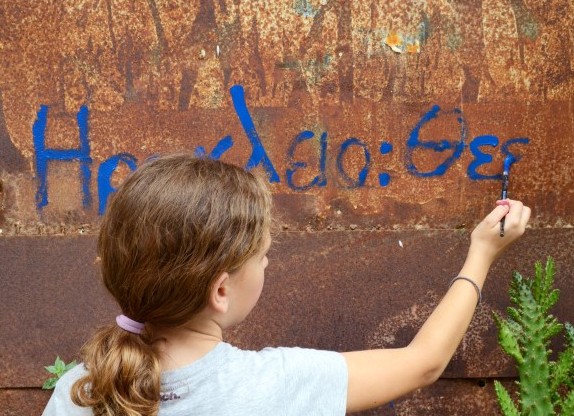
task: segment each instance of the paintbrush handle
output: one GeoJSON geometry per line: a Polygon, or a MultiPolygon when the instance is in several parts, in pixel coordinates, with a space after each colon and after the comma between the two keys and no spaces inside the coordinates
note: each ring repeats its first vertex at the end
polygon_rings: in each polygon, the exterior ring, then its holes
{"type": "MultiPolygon", "coordinates": [[[[504,200],[508,198],[508,190],[509,178],[507,173],[504,173],[503,176],[502,187],[501,196],[501,200],[504,200]]],[[[500,236],[503,237],[504,233],[505,217],[503,217],[500,222],[500,236]]]]}

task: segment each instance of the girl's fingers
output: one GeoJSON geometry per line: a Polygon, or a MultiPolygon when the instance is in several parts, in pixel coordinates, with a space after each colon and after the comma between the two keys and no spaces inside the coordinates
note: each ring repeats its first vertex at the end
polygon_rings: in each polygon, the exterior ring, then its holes
{"type": "Polygon", "coordinates": [[[509,230],[514,228],[518,231],[518,235],[522,234],[530,217],[531,212],[530,208],[525,206],[521,201],[513,200],[504,200],[503,202],[508,202],[508,205],[504,203],[499,204],[497,200],[497,206],[508,206],[509,210],[506,216],[506,225],[509,230]]]}
{"type": "Polygon", "coordinates": [[[508,199],[496,201],[496,207],[485,219],[486,223],[491,227],[495,227],[499,225],[500,221],[504,218],[506,218],[506,224],[509,228],[515,225],[519,225],[523,230],[526,225],[530,217],[530,208],[524,206],[521,201],[508,199]]]}
{"type": "Polygon", "coordinates": [[[530,218],[531,214],[531,210],[529,207],[525,206],[524,206],[522,211],[521,220],[521,224],[523,228],[525,228],[530,218]]]}
{"type": "Polygon", "coordinates": [[[509,212],[510,208],[508,204],[501,204],[503,205],[498,205],[486,216],[484,221],[491,227],[496,226],[509,212]]]}

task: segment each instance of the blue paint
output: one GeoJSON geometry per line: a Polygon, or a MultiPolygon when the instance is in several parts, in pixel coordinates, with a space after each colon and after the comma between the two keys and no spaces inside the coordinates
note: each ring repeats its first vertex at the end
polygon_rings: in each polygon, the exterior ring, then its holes
{"type": "MultiPolygon", "coordinates": [[[[491,163],[493,159],[491,155],[483,153],[479,148],[482,146],[490,146],[494,147],[498,146],[498,139],[496,136],[489,135],[477,136],[471,143],[469,147],[475,159],[468,165],[467,173],[470,179],[475,180],[503,180],[503,174],[489,175],[482,175],[477,172],[478,167],[485,164],[491,163]]],[[[503,172],[509,172],[512,165],[520,160],[523,157],[515,154],[510,151],[510,146],[518,144],[529,144],[529,138],[513,138],[508,140],[501,145],[501,151],[504,157],[504,163],[503,172]]]]}
{"type": "Polygon", "coordinates": [[[430,177],[443,175],[447,170],[461,155],[465,147],[465,142],[467,134],[466,124],[461,112],[459,109],[455,109],[451,112],[447,112],[446,114],[452,113],[457,115],[457,121],[460,125],[460,140],[453,142],[447,140],[443,140],[438,142],[432,141],[421,141],[419,138],[421,128],[432,120],[437,118],[441,110],[438,105],[434,105],[420,120],[412,131],[407,142],[406,163],[407,170],[413,175],[421,177],[430,177]],[[433,170],[426,172],[420,172],[413,162],[413,152],[417,149],[429,149],[438,152],[443,152],[447,150],[452,150],[452,154],[442,163],[433,170]]]}
{"type": "MultiPolygon", "coordinates": [[[[386,173],[379,173],[379,185],[382,187],[387,187],[390,182],[390,178],[391,180],[390,174],[386,173]]],[[[381,154],[384,155],[388,154],[392,152],[393,148],[392,144],[387,142],[382,142],[379,149],[381,154]]]]}
{"type": "Polygon", "coordinates": [[[379,184],[381,187],[385,187],[389,185],[391,179],[390,174],[386,173],[379,173],[379,184]]]}
{"type": "Polygon", "coordinates": [[[492,162],[493,159],[491,155],[486,153],[482,152],[480,148],[486,146],[494,147],[498,146],[499,141],[497,137],[492,135],[477,136],[470,144],[469,148],[475,159],[468,165],[467,173],[470,178],[474,180],[494,179],[495,180],[499,179],[499,175],[484,175],[477,172],[477,169],[481,166],[492,162]]]}
{"type": "Polygon", "coordinates": [[[339,173],[346,185],[346,187],[351,189],[364,186],[369,170],[371,161],[370,157],[370,153],[366,144],[357,138],[349,138],[341,144],[341,148],[337,157],[337,166],[339,173]],[[345,171],[343,165],[343,160],[346,153],[350,146],[358,146],[362,148],[364,152],[365,164],[358,174],[357,180],[350,177],[345,171]]]}
{"type": "Polygon", "coordinates": [[[273,165],[267,155],[266,151],[261,142],[250,114],[245,101],[244,88],[240,85],[233,85],[230,90],[234,107],[237,115],[248,138],[252,147],[252,153],[245,167],[248,171],[261,164],[262,164],[266,172],[271,183],[280,182],[280,179],[273,165]]]}
{"type": "Polygon", "coordinates": [[[98,185],[98,200],[99,198],[98,214],[103,216],[107,203],[109,197],[116,189],[111,186],[111,177],[121,162],[126,164],[133,172],[137,167],[137,159],[132,155],[128,153],[120,153],[109,158],[100,164],[98,171],[98,175],[97,179],[98,185]]]}
{"type": "Polygon", "coordinates": [[[501,147],[502,152],[505,157],[505,162],[504,169],[510,171],[511,166],[522,159],[522,156],[511,152],[510,150],[510,146],[518,144],[529,144],[529,138],[520,137],[518,138],[514,138],[510,139],[504,143],[501,147]]]}
{"type": "Polygon", "coordinates": [[[294,156],[296,149],[300,143],[311,139],[316,135],[311,131],[306,130],[297,135],[291,144],[288,150],[288,164],[289,168],[286,171],[286,178],[288,186],[292,189],[299,191],[305,191],[313,187],[322,187],[326,186],[327,182],[325,171],[326,167],[327,145],[327,133],[325,132],[320,135],[320,149],[319,170],[319,174],[313,178],[311,182],[301,185],[296,185],[293,181],[293,177],[297,170],[307,167],[307,163],[300,161],[294,161],[294,156]]]}
{"type": "Polygon", "coordinates": [[[382,142],[380,146],[380,153],[383,155],[390,154],[388,153],[392,152],[393,148],[392,144],[387,142],[382,142]]]}
{"type": "Polygon", "coordinates": [[[48,110],[48,106],[42,105],[39,110],[32,129],[38,185],[36,196],[36,200],[37,208],[40,210],[48,204],[48,188],[47,179],[48,165],[50,161],[79,161],[80,165],[80,181],[83,194],[82,203],[85,208],[90,208],[92,200],[90,190],[90,186],[91,172],[90,167],[92,160],[90,156],[89,129],[88,130],[89,111],[87,106],[82,106],[77,114],[77,122],[79,133],[79,148],[75,149],[50,149],[45,147],[45,132],[47,124],[48,110]]]}
{"type": "MultiPolygon", "coordinates": [[[[443,175],[461,155],[464,150],[467,132],[464,118],[461,111],[457,109],[449,112],[442,112],[439,106],[435,104],[419,121],[408,138],[405,165],[409,173],[419,177],[431,177],[443,175]],[[460,141],[420,141],[420,131],[426,124],[443,115],[455,117],[460,126],[460,141]],[[433,170],[424,172],[417,168],[413,161],[414,151],[451,152],[449,156],[433,170]]],[[[77,123],[79,134],[79,149],[45,149],[45,138],[49,108],[43,104],[39,110],[32,129],[38,185],[36,195],[36,203],[39,211],[48,204],[48,193],[47,174],[50,161],[78,161],[80,165],[80,181],[83,194],[82,203],[85,208],[89,208],[92,202],[90,191],[91,165],[89,133],[89,112],[87,106],[82,106],[77,115],[77,123]]],[[[319,136],[308,130],[303,130],[292,141],[287,152],[286,182],[291,189],[301,192],[306,191],[314,187],[325,187],[327,183],[328,133],[324,132],[319,136]],[[299,170],[310,169],[307,162],[294,159],[299,145],[310,140],[319,140],[319,161],[316,176],[307,183],[296,183],[296,175],[299,170]]],[[[335,184],[350,189],[365,186],[371,165],[371,155],[367,143],[352,137],[344,141],[338,149],[336,164],[338,174],[343,180],[335,184]],[[359,147],[363,152],[365,161],[356,178],[351,177],[345,170],[343,162],[348,152],[353,147],[359,147]]],[[[249,170],[261,165],[265,170],[270,182],[280,182],[280,179],[260,139],[246,104],[243,87],[235,84],[230,91],[236,113],[252,147],[252,151],[245,168],[249,170]]],[[[98,213],[102,215],[106,208],[108,198],[115,190],[111,185],[111,177],[121,162],[125,164],[133,171],[137,166],[137,159],[129,153],[120,153],[110,157],[99,165],[97,181],[99,202],[98,213]]],[[[493,135],[482,135],[474,138],[468,146],[473,157],[467,169],[467,176],[473,180],[500,180],[502,175],[483,175],[478,170],[494,161],[491,154],[484,152],[481,148],[488,146],[495,148],[499,145],[499,138],[493,135]]],[[[515,146],[529,144],[529,138],[520,137],[510,139],[501,144],[501,151],[504,157],[504,170],[508,170],[523,157],[510,149],[515,146]]],[[[195,156],[218,160],[235,145],[232,137],[228,135],[220,140],[208,154],[202,145],[195,147],[195,156]]],[[[379,145],[379,153],[383,156],[393,153],[393,145],[383,140],[379,145]]],[[[386,187],[391,183],[391,174],[381,171],[378,175],[379,186],[386,187]]],[[[152,155],[147,159],[153,159],[158,155],[152,155]]]]}
{"type": "Polygon", "coordinates": [[[228,135],[223,138],[216,144],[212,150],[209,155],[206,155],[206,149],[202,146],[197,146],[193,154],[198,158],[207,157],[214,160],[219,160],[223,154],[233,146],[233,142],[232,137],[228,135]]]}
{"type": "Polygon", "coordinates": [[[509,173],[511,164],[513,163],[515,159],[513,155],[509,154],[504,160],[503,173],[504,174],[508,175],[509,173]]]}

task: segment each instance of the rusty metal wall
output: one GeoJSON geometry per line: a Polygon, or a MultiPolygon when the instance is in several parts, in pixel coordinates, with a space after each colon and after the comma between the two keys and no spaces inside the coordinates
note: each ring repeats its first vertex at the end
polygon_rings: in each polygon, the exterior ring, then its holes
{"type": "Polygon", "coordinates": [[[229,335],[238,345],[256,348],[266,344],[300,345],[341,350],[405,344],[440,297],[448,280],[461,266],[471,228],[488,211],[499,194],[503,158],[512,154],[510,194],[533,208],[532,225],[524,239],[494,266],[484,302],[464,343],[438,385],[369,414],[496,414],[491,379],[515,377],[511,365],[498,348],[490,310],[504,310],[508,280],[514,269],[529,274],[534,262],[552,255],[557,261],[559,286],[564,294],[556,315],[574,321],[572,293],[574,201],[572,182],[574,147],[574,5],[568,0],[399,1],[289,0],[266,1],[228,0],[70,0],[0,1],[0,401],[7,403],[2,414],[31,414],[42,408],[48,396],[37,390],[46,374],[42,370],[58,354],[71,360],[93,327],[111,319],[116,308],[98,284],[93,241],[108,197],[126,174],[151,155],[184,149],[235,163],[266,175],[275,197],[282,228],[272,257],[269,282],[261,302],[248,321],[229,335]]]}

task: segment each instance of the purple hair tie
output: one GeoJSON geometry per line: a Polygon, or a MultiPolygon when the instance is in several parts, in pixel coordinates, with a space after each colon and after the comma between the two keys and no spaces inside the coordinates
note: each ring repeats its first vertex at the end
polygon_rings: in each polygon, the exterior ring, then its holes
{"type": "Polygon", "coordinates": [[[122,314],[116,317],[116,322],[118,326],[128,332],[138,335],[142,333],[144,328],[144,324],[133,320],[122,314]]]}

